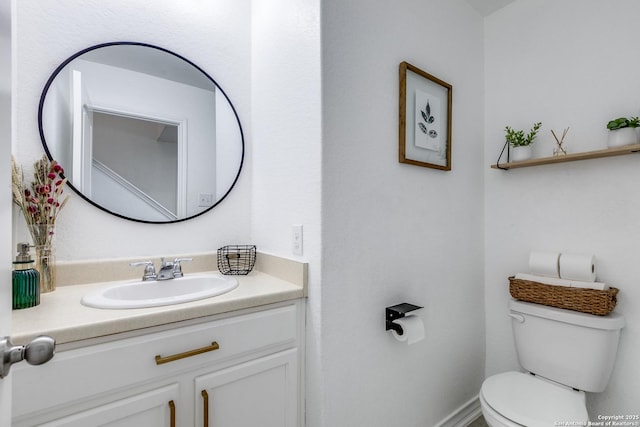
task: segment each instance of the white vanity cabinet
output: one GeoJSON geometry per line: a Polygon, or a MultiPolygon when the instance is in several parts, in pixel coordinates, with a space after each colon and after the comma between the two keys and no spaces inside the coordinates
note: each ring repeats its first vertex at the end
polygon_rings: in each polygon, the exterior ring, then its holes
{"type": "Polygon", "coordinates": [[[200,323],[196,320],[155,328],[142,335],[138,331],[120,335],[118,339],[61,351],[47,364],[38,367],[19,365],[12,368],[13,384],[13,426],[105,426],[130,427],[185,426],[212,427],[295,427],[303,425],[302,404],[302,375],[304,316],[304,300],[296,300],[212,317],[200,323]]]}
{"type": "Polygon", "coordinates": [[[59,418],[50,422],[34,424],[45,427],[61,426],[70,427],[105,426],[120,427],[156,426],[161,427],[176,426],[176,401],[179,401],[179,389],[176,383],[168,386],[162,387],[126,397],[122,397],[106,404],[101,404],[91,409],[59,418]]]}
{"type": "Polygon", "coordinates": [[[234,427],[239,426],[282,427],[297,427],[296,407],[296,382],[297,356],[295,350],[289,350],[255,360],[223,370],[197,377],[195,381],[195,391],[201,398],[196,405],[196,411],[203,419],[196,421],[196,426],[234,427]]]}

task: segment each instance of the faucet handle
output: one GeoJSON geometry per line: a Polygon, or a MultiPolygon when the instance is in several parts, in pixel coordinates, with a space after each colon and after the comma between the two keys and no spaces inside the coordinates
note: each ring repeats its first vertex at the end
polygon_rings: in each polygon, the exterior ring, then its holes
{"type": "Polygon", "coordinates": [[[183,277],[183,273],[181,267],[181,262],[193,261],[192,260],[192,258],[175,258],[173,262],[173,267],[174,277],[176,278],[183,277]]]}
{"type": "Polygon", "coordinates": [[[149,260],[150,261],[146,261],[136,262],[130,263],[130,266],[140,266],[144,264],[145,268],[142,280],[144,281],[151,280],[156,280],[157,276],[153,262],[149,260]]]}

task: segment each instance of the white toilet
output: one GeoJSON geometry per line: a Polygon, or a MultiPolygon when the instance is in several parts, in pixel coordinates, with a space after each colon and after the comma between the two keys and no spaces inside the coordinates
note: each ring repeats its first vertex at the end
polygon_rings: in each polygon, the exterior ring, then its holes
{"type": "Polygon", "coordinates": [[[479,395],[484,418],[490,427],[546,427],[561,425],[585,425],[589,418],[586,408],[585,392],[602,392],[606,387],[614,365],[621,330],[625,324],[624,317],[614,312],[606,316],[598,316],[535,304],[512,300],[509,306],[516,350],[520,364],[528,373],[511,371],[491,376],[484,381],[479,395]]]}

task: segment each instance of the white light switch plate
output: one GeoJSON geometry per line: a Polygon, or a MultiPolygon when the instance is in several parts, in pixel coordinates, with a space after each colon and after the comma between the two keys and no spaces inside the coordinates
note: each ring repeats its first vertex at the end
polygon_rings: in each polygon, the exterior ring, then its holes
{"type": "Polygon", "coordinates": [[[292,227],[292,251],[294,255],[303,255],[303,226],[299,224],[293,224],[292,227]]]}

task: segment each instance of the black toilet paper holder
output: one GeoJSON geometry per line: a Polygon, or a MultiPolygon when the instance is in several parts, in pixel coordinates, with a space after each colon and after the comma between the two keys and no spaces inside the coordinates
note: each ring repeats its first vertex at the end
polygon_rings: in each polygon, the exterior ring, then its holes
{"type": "Polygon", "coordinates": [[[385,330],[395,330],[399,335],[403,335],[403,330],[401,325],[392,322],[395,320],[405,317],[406,313],[417,310],[423,308],[423,307],[407,303],[402,303],[396,305],[385,308],[386,328],[385,330]]]}

